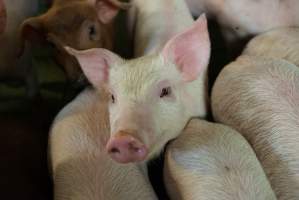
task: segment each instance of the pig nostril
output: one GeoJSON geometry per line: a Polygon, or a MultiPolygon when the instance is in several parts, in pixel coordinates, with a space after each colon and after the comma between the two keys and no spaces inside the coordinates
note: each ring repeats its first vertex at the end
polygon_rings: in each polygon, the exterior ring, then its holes
{"type": "Polygon", "coordinates": [[[120,153],[120,150],[116,148],[113,148],[109,151],[112,153],[120,153]]]}

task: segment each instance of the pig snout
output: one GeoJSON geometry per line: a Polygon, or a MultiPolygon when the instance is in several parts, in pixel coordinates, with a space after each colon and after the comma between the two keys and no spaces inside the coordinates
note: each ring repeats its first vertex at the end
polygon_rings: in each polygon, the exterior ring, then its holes
{"type": "Polygon", "coordinates": [[[117,162],[121,163],[125,163],[143,161],[146,157],[148,153],[148,151],[145,145],[138,139],[132,136],[132,134],[123,131],[119,131],[116,135],[110,138],[106,146],[106,149],[108,153],[111,157],[113,159],[117,162]]]}

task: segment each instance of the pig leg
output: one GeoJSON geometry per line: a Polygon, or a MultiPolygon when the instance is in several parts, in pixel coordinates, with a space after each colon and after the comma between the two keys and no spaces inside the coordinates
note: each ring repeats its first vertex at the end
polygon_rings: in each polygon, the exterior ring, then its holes
{"type": "Polygon", "coordinates": [[[243,134],[253,147],[269,179],[278,199],[285,200],[292,200],[299,199],[299,113],[299,70],[297,66],[283,60],[243,56],[233,63],[225,67],[217,79],[212,92],[212,108],[215,120],[231,126],[243,134]]]}
{"type": "Polygon", "coordinates": [[[197,119],[193,119],[187,126],[183,133],[167,147],[164,173],[165,175],[165,182],[168,192],[172,199],[195,200],[199,199],[204,200],[217,200],[221,199],[234,200],[271,200],[276,198],[268,180],[254,152],[246,140],[237,132],[226,126],[197,119]]]}

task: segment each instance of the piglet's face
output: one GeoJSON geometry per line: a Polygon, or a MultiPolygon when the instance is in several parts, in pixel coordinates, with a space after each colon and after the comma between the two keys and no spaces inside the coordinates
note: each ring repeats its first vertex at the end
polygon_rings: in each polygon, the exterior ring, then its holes
{"type": "Polygon", "coordinates": [[[149,159],[161,151],[164,145],[170,140],[176,137],[184,127],[190,117],[190,113],[188,109],[189,103],[193,103],[192,86],[206,67],[208,63],[210,51],[210,46],[205,16],[201,16],[198,20],[190,29],[178,35],[169,41],[162,52],[157,55],[148,56],[128,61],[126,61],[109,51],[104,49],[93,49],[85,51],[78,51],[68,48],[67,49],[71,54],[76,56],[86,76],[95,87],[105,87],[110,95],[110,102],[109,106],[111,131],[110,139],[107,145],[107,150],[113,159],[119,162],[123,163],[143,161],[149,159]]]}
{"type": "MultiPolygon", "coordinates": [[[[112,49],[112,21],[120,9],[126,9],[130,5],[126,3],[122,3],[117,0],[87,0],[85,1],[73,1],[62,3],[53,4],[53,6],[44,14],[40,16],[27,19],[22,26],[22,35],[24,40],[35,41],[37,38],[46,39],[56,46],[58,62],[63,65],[66,63],[65,59],[75,59],[66,53],[63,47],[67,45],[80,50],[101,47],[109,49],[112,49]]],[[[65,69],[67,73],[70,70],[65,69]]]]}

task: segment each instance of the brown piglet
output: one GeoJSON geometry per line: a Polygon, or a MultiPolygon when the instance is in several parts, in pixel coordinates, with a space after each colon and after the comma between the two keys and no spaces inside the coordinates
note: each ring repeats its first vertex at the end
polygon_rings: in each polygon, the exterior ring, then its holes
{"type": "Polygon", "coordinates": [[[83,50],[98,47],[109,49],[113,49],[113,20],[118,13],[120,9],[127,9],[130,4],[114,0],[54,0],[49,10],[45,13],[39,16],[27,19],[22,25],[21,30],[21,35],[25,45],[26,41],[33,43],[47,40],[55,45],[55,58],[58,64],[62,66],[69,80],[76,81],[81,75],[81,70],[75,58],[67,53],[62,47],[66,45],[74,48],[83,50]]]}

